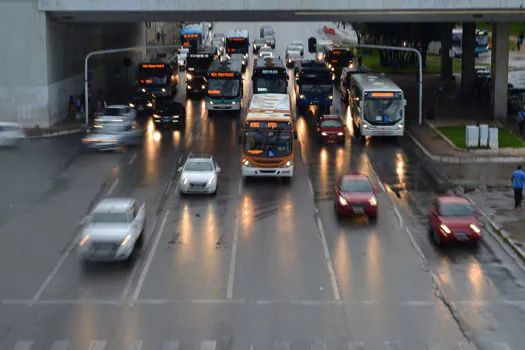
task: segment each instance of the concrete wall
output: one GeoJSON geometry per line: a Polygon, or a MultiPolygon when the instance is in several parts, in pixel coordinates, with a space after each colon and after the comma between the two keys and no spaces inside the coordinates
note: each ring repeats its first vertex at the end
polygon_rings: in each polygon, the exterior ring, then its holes
{"type": "MultiPolygon", "coordinates": [[[[83,90],[84,57],[89,51],[111,48],[144,44],[143,24],[115,24],[111,25],[79,24],[68,24],[58,23],[50,19],[46,13],[38,10],[37,0],[0,1],[0,13],[5,14],[0,22],[0,41],[3,49],[0,53],[0,120],[21,122],[26,126],[39,125],[43,127],[56,123],[67,115],[69,94],[80,94],[83,90]]],[[[93,88],[104,88],[111,79],[113,67],[121,65],[123,55],[93,59],[90,63],[93,79],[93,88]]]]}
{"type": "Polygon", "coordinates": [[[191,1],[183,0],[61,0],[39,0],[39,8],[48,11],[91,11],[95,10],[130,11],[177,11],[204,10],[208,11],[231,10],[273,10],[277,9],[294,10],[381,10],[420,9],[518,9],[522,6],[522,0],[508,0],[504,1],[498,0],[457,0],[453,1],[445,0],[399,0],[395,1],[375,0],[265,0],[195,0],[191,1]]]}

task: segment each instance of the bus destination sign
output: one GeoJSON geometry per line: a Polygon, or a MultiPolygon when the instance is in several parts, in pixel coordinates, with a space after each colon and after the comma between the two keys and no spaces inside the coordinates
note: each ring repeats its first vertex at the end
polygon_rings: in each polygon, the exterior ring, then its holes
{"type": "Polygon", "coordinates": [[[142,63],[141,68],[152,69],[164,68],[167,66],[164,64],[143,64],[142,63]]]}
{"type": "Polygon", "coordinates": [[[279,72],[278,70],[274,69],[263,69],[262,72],[262,74],[273,75],[278,74],[279,72]]]}
{"type": "Polygon", "coordinates": [[[194,33],[190,34],[183,34],[183,38],[188,39],[192,39],[201,37],[200,36],[200,34],[194,33]]]}
{"type": "Polygon", "coordinates": [[[233,78],[235,76],[233,72],[211,72],[210,76],[212,77],[227,78],[233,78]]]}
{"type": "Polygon", "coordinates": [[[259,129],[266,130],[264,129],[286,130],[291,130],[292,128],[291,123],[289,122],[284,122],[264,121],[249,121],[245,124],[246,129],[259,129]]]}

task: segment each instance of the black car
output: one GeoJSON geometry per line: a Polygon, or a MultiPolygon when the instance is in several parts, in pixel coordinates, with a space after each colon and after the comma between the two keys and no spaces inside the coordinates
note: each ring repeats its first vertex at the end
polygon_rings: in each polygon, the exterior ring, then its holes
{"type": "Polygon", "coordinates": [[[159,128],[163,126],[184,126],[185,124],[186,114],[185,107],[183,104],[176,102],[166,102],[158,104],[155,112],[153,115],[156,128],[159,128]]]}
{"type": "Polygon", "coordinates": [[[150,114],[154,112],[157,103],[155,95],[145,89],[139,88],[131,90],[128,99],[128,105],[132,108],[136,109],[138,113],[145,113],[150,114]]]}

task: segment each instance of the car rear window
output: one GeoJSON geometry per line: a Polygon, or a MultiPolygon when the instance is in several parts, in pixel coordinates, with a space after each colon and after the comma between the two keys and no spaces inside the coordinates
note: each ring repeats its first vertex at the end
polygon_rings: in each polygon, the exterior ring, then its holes
{"type": "Polygon", "coordinates": [[[445,217],[470,217],[474,216],[474,210],[470,204],[462,203],[440,203],[440,216],[445,217]]]}
{"type": "Polygon", "coordinates": [[[205,162],[188,162],[184,169],[186,171],[213,171],[213,167],[211,163],[207,161],[205,162]]]}
{"type": "Polygon", "coordinates": [[[321,122],[321,126],[324,127],[341,127],[342,125],[341,121],[337,120],[324,120],[321,122]]]}
{"type": "Polygon", "coordinates": [[[127,213],[117,213],[105,212],[102,212],[98,213],[94,213],[91,220],[92,223],[127,223],[131,221],[130,218],[127,213]]]}
{"type": "Polygon", "coordinates": [[[368,180],[358,179],[343,179],[340,184],[341,192],[365,193],[369,193],[373,192],[372,186],[368,180]]]}

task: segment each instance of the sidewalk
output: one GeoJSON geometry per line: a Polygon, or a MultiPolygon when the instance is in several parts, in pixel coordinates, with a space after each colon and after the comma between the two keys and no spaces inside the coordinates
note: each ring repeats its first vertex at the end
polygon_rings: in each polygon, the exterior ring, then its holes
{"type": "Polygon", "coordinates": [[[39,138],[44,138],[60,136],[73,134],[80,133],[85,131],[84,123],[84,119],[80,120],[66,120],[62,121],[51,127],[45,128],[36,127],[30,128],[26,128],[25,131],[26,137],[30,139],[39,138]]]}

